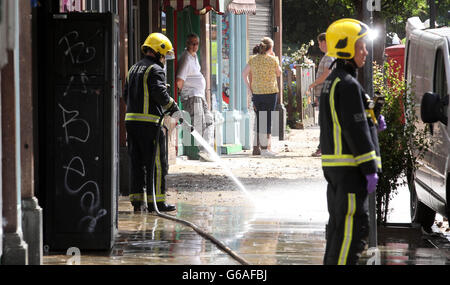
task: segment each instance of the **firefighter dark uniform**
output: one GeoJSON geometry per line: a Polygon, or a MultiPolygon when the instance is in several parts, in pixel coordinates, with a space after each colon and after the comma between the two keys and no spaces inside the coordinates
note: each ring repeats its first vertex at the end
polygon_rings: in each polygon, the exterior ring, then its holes
{"type": "MultiPolygon", "coordinates": [[[[342,265],[349,264],[356,264],[360,254],[364,250],[369,231],[368,216],[368,197],[366,175],[381,171],[381,163],[376,126],[367,115],[366,108],[367,102],[364,90],[356,78],[356,66],[351,62],[338,58],[336,67],[325,81],[322,89],[319,112],[320,134],[320,142],[322,150],[322,166],[325,177],[328,183],[327,190],[327,197],[329,216],[326,232],[327,243],[324,259],[324,264],[342,265]]],[[[332,34],[327,31],[327,44],[332,34]]],[[[331,45],[340,41],[330,41],[331,45]]]]}
{"type": "Polygon", "coordinates": [[[143,188],[146,186],[148,209],[153,211],[153,196],[152,192],[151,181],[154,182],[156,198],[158,209],[162,211],[169,210],[174,210],[174,206],[165,204],[165,199],[166,187],[165,180],[168,170],[168,163],[166,159],[165,138],[164,133],[158,124],[160,118],[168,110],[176,108],[176,104],[167,91],[165,79],[164,65],[155,57],[146,55],[143,59],[138,62],[131,67],[128,73],[125,85],[123,96],[127,106],[125,118],[125,122],[127,134],[128,153],[130,158],[130,193],[129,198],[136,211],[145,200],[143,188]],[[154,173],[151,172],[155,147],[156,147],[156,155],[154,169],[154,173]],[[159,142],[154,141],[159,131],[159,142]]]}

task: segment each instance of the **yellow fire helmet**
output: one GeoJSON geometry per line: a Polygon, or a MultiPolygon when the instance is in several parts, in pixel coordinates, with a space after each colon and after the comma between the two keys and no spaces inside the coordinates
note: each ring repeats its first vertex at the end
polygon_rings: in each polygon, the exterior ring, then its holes
{"type": "Polygon", "coordinates": [[[164,34],[158,33],[151,33],[147,38],[141,47],[142,52],[144,48],[145,47],[149,47],[155,51],[156,52],[166,57],[170,57],[173,56],[173,46],[171,42],[164,34]]]}
{"type": "Polygon", "coordinates": [[[350,59],[354,57],[355,53],[355,44],[357,40],[369,34],[370,29],[367,25],[362,22],[355,19],[348,18],[344,18],[336,21],[331,24],[326,31],[327,56],[344,59],[350,59]]]}

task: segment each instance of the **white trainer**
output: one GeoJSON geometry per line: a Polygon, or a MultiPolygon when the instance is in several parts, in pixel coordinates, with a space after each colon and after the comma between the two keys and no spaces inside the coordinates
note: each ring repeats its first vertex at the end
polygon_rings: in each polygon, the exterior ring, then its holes
{"type": "Polygon", "coordinates": [[[273,157],[277,155],[277,153],[271,151],[266,149],[262,149],[261,151],[261,155],[264,156],[269,157],[273,157]]]}

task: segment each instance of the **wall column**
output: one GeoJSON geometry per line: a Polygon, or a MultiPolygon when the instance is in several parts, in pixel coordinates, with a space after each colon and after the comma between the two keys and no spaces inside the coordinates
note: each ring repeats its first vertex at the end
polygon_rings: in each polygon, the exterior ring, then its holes
{"type": "Polygon", "coordinates": [[[237,15],[239,26],[239,36],[238,43],[239,43],[237,47],[240,55],[238,59],[239,71],[236,75],[237,82],[239,82],[238,87],[240,107],[239,109],[242,115],[240,130],[241,134],[240,133],[242,148],[248,150],[252,148],[252,135],[251,120],[248,108],[248,96],[247,89],[246,85],[243,80],[242,75],[243,70],[247,63],[248,54],[247,35],[247,14],[237,15]]]}
{"type": "Polygon", "coordinates": [[[229,44],[229,55],[228,59],[229,67],[229,105],[224,117],[225,118],[224,143],[229,145],[225,154],[232,153],[228,149],[232,149],[236,146],[241,146],[241,142],[240,135],[241,137],[240,126],[242,116],[239,109],[240,102],[239,101],[239,92],[237,80],[242,80],[240,75],[239,77],[237,73],[239,72],[237,59],[239,55],[237,54],[240,52],[237,48],[239,41],[239,28],[235,14],[228,12],[226,16],[228,18],[229,28],[228,26],[229,32],[228,38],[229,44]]]}
{"type": "Polygon", "coordinates": [[[38,206],[38,201],[34,193],[34,157],[33,118],[32,87],[32,64],[31,17],[31,10],[30,1],[26,0],[20,0],[19,5],[20,5],[21,17],[19,17],[19,27],[20,31],[19,36],[19,45],[20,57],[19,61],[20,67],[20,141],[21,173],[21,187],[22,209],[23,213],[22,220],[24,239],[28,246],[28,264],[37,265],[42,264],[43,248],[43,227],[42,208],[38,206]]]}
{"type": "Polygon", "coordinates": [[[1,114],[2,132],[2,193],[3,203],[4,233],[3,253],[1,263],[7,265],[24,265],[28,264],[27,245],[22,239],[22,234],[19,223],[18,217],[20,213],[17,184],[16,138],[15,99],[16,101],[15,85],[10,81],[15,78],[14,59],[14,52],[8,49],[8,64],[1,70],[1,102],[2,110],[1,114]]]}

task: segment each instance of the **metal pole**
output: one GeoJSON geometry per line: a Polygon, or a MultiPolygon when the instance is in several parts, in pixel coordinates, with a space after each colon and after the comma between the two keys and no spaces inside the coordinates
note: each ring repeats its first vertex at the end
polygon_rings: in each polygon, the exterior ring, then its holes
{"type": "MultiPolygon", "coordinates": [[[[369,248],[373,247],[377,247],[377,231],[376,208],[376,191],[375,191],[369,195],[369,248]]],[[[372,64],[373,60],[373,43],[370,39],[367,43],[366,47],[368,51],[368,54],[366,58],[366,63],[364,67],[364,87],[365,91],[369,94],[369,96],[373,97],[373,68],[372,64]]],[[[373,24],[372,9],[369,9],[369,3],[372,4],[372,0],[364,0],[363,8],[363,22],[367,24],[372,28],[373,24]]]]}
{"type": "Polygon", "coordinates": [[[436,12],[435,0],[429,0],[428,3],[429,1],[430,17],[430,28],[435,28],[436,12]]]}

